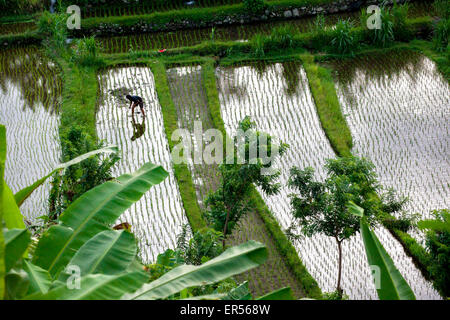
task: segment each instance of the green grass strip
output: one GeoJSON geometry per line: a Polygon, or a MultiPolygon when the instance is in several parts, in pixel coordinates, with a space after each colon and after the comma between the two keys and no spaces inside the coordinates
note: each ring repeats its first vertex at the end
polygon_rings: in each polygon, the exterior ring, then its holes
{"type": "MultiPolygon", "coordinates": [[[[255,209],[264,222],[266,229],[273,239],[279,252],[285,259],[286,263],[293,273],[308,297],[319,299],[322,297],[322,292],[314,278],[310,274],[301,260],[296,250],[283,231],[257,190],[253,188],[249,199],[253,204],[255,209]]],[[[203,74],[207,100],[210,112],[215,128],[219,130],[226,135],[224,123],[221,116],[220,105],[216,82],[214,63],[212,61],[203,65],[203,74]]]]}
{"type": "Polygon", "coordinates": [[[314,57],[310,55],[301,55],[301,59],[306,72],[309,84],[315,103],[320,121],[323,129],[334,151],[340,156],[349,156],[353,144],[350,130],[346,121],[342,113],[340,105],[338,100],[330,70],[320,66],[314,62],[314,57]]]}
{"type": "MultiPolygon", "coordinates": [[[[177,112],[170,93],[166,69],[163,63],[159,61],[154,61],[148,64],[154,76],[156,89],[161,106],[163,115],[164,126],[171,152],[174,146],[174,142],[170,138],[175,130],[178,129],[177,122],[177,112]]],[[[202,216],[202,213],[197,201],[197,197],[193,183],[191,173],[186,164],[174,164],[174,174],[178,182],[180,192],[186,214],[190,224],[194,232],[206,227],[206,224],[202,216]]]]}
{"type": "Polygon", "coordinates": [[[57,60],[63,71],[63,95],[62,105],[60,111],[60,136],[63,136],[65,132],[74,126],[80,126],[94,141],[97,139],[96,128],[96,115],[98,87],[97,72],[97,68],[83,68],[71,65],[62,59],[57,60]]]}
{"type": "MultiPolygon", "coordinates": [[[[339,135],[344,135],[350,134],[350,130],[345,120],[341,122],[342,115],[331,75],[331,70],[317,65],[312,58],[312,56],[302,55],[310,86],[315,100],[322,126],[330,142],[338,155],[342,156],[351,154],[351,144],[345,143],[340,143],[339,135]],[[339,125],[334,125],[329,123],[334,118],[339,125]],[[319,96],[322,94],[331,96],[327,99],[319,96]],[[337,108],[338,109],[341,116],[338,116],[337,108]],[[330,110],[321,110],[326,108],[330,110]],[[324,116],[320,116],[322,112],[324,116]],[[339,130],[342,130],[340,134],[339,130]]],[[[387,214],[387,218],[382,221],[383,226],[397,239],[404,249],[405,253],[413,259],[413,262],[421,272],[425,279],[433,281],[430,273],[428,270],[432,262],[429,253],[411,236],[407,233],[395,228],[390,221],[396,221],[395,217],[387,214]]],[[[442,63],[441,72],[448,77],[448,74],[443,73],[448,69],[448,57],[445,59],[445,53],[441,54],[432,50],[431,43],[423,41],[416,40],[410,43],[395,45],[389,48],[377,49],[371,48],[357,54],[359,55],[371,52],[387,52],[398,49],[417,50],[428,56],[435,61],[439,61],[442,63]]],[[[327,59],[320,55],[319,60],[325,60],[327,59]]],[[[379,201],[381,201],[378,195],[373,196],[379,201]]],[[[339,59],[339,56],[333,56],[333,59],[339,59]]],[[[349,57],[341,57],[346,60],[349,57]]]]}

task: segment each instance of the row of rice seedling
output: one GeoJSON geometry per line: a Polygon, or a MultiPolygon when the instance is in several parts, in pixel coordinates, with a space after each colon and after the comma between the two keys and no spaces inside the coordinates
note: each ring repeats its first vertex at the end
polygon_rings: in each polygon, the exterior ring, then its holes
{"type": "Polygon", "coordinates": [[[140,255],[143,262],[148,263],[155,261],[158,254],[169,248],[176,248],[176,235],[180,233],[183,224],[188,224],[177,184],[173,174],[172,162],[167,139],[164,129],[161,107],[159,103],[155,89],[154,77],[149,68],[141,67],[123,67],[107,70],[99,76],[101,92],[101,99],[97,114],[97,133],[99,138],[104,140],[109,144],[115,144],[120,148],[122,157],[117,166],[113,171],[114,176],[129,172],[133,172],[145,163],[150,162],[163,166],[169,173],[169,177],[162,183],[153,187],[150,192],[146,193],[141,200],[134,205],[121,216],[118,223],[128,222],[139,241],[140,255]],[[129,102],[124,98],[125,94],[138,95],[145,100],[145,116],[137,113],[140,107],[136,108],[134,117],[131,117],[131,112],[128,108],[129,102]]]}
{"type": "MultiPolygon", "coordinates": [[[[450,85],[438,71],[434,63],[426,57],[410,51],[399,51],[386,54],[377,54],[334,63],[338,96],[354,138],[354,151],[372,160],[376,166],[382,185],[396,189],[402,195],[410,197],[405,210],[411,213],[419,213],[422,218],[429,218],[431,210],[450,207],[450,192],[448,184],[450,176],[448,153],[450,143],[449,126],[450,85]]],[[[413,233],[416,237],[421,238],[417,233],[413,233]]]]}
{"type": "MultiPolygon", "coordinates": [[[[316,169],[316,178],[323,179],[324,175],[322,169],[326,158],[334,158],[335,155],[321,127],[310,91],[304,69],[297,63],[292,62],[281,64],[262,64],[234,67],[222,67],[217,69],[218,86],[222,115],[228,133],[232,135],[238,122],[246,116],[250,116],[259,129],[277,137],[282,141],[289,144],[290,148],[277,165],[281,170],[280,181],[283,187],[278,196],[262,196],[283,229],[289,228],[292,220],[290,202],[288,195],[292,192],[286,186],[289,169],[293,166],[303,167],[310,166],[316,169]]],[[[337,279],[337,246],[333,239],[321,235],[293,241],[302,260],[323,291],[334,291],[337,279]]],[[[342,283],[344,291],[353,299],[373,299],[377,297],[371,277],[361,238],[358,235],[343,245],[343,268],[342,283]]],[[[424,278],[404,252],[401,246],[384,228],[379,228],[377,233],[385,247],[391,255],[397,267],[411,286],[418,298],[427,299],[439,298],[438,294],[424,278]]]]}
{"type": "MultiPolygon", "coordinates": [[[[14,193],[33,183],[48,173],[59,163],[60,149],[58,130],[59,124],[58,108],[61,102],[62,80],[59,76],[59,70],[55,64],[46,58],[36,49],[36,48],[28,47],[0,51],[0,123],[6,126],[7,132],[7,139],[15,143],[8,143],[8,159],[6,163],[5,178],[14,193]]],[[[48,199],[51,184],[47,182],[27,199],[22,206],[21,210],[28,222],[32,224],[37,223],[36,218],[46,214],[47,203],[41,199],[48,199]]]]}
{"type": "MultiPolygon", "coordinates": [[[[131,50],[148,50],[166,48],[174,48],[186,46],[192,46],[208,40],[221,41],[243,41],[251,39],[255,34],[270,34],[274,28],[279,27],[290,26],[294,30],[301,32],[305,32],[310,31],[313,27],[314,17],[307,17],[305,18],[288,21],[277,21],[247,25],[240,25],[221,27],[215,27],[214,30],[208,28],[188,30],[182,30],[170,32],[160,32],[144,34],[138,34],[126,36],[99,38],[106,53],[111,53],[128,52],[131,50]]],[[[351,18],[356,21],[359,13],[353,12],[351,13],[342,13],[328,16],[325,22],[327,26],[332,26],[340,19],[347,18],[351,18]]]]}
{"type": "Polygon", "coordinates": [[[14,23],[0,24],[0,33],[1,35],[6,34],[16,34],[31,30],[36,29],[36,26],[34,22],[16,22],[18,23],[14,23]]]}
{"type": "MultiPolygon", "coordinates": [[[[265,244],[268,249],[268,258],[264,264],[259,267],[237,277],[238,281],[242,282],[248,280],[250,289],[255,296],[261,296],[273,290],[283,287],[290,286],[297,297],[305,296],[301,286],[287,266],[285,261],[278,251],[272,238],[267,231],[263,222],[256,212],[252,211],[242,219],[227,240],[230,245],[237,245],[249,240],[256,240],[265,244]]],[[[213,123],[210,115],[204,89],[201,65],[175,68],[167,70],[170,91],[177,111],[178,121],[178,127],[189,130],[194,147],[203,141],[197,141],[194,131],[194,121],[201,121],[203,132],[213,127],[213,123]]],[[[188,165],[192,175],[193,183],[196,189],[198,203],[202,209],[206,209],[203,202],[207,195],[216,189],[219,177],[216,164],[209,165],[205,164],[193,164],[193,151],[190,156],[188,165]]]]}
{"type": "Polygon", "coordinates": [[[243,0],[202,0],[192,1],[179,0],[175,1],[146,1],[138,4],[134,4],[123,6],[117,6],[113,5],[105,6],[86,6],[83,10],[84,17],[106,17],[115,15],[118,16],[149,14],[155,12],[161,12],[165,11],[195,8],[201,8],[215,6],[234,4],[241,3],[243,0]]]}
{"type": "MultiPolygon", "coordinates": [[[[178,121],[178,128],[183,129],[187,129],[191,135],[193,146],[198,147],[204,150],[207,144],[202,141],[197,141],[194,131],[194,122],[198,121],[202,123],[202,133],[214,127],[210,116],[203,85],[202,70],[200,66],[188,66],[169,69],[167,71],[168,81],[172,99],[177,110],[178,121]],[[202,146],[198,146],[201,142],[202,146]]],[[[204,209],[203,201],[210,192],[216,190],[217,180],[217,165],[194,164],[194,149],[188,157],[188,166],[192,175],[194,185],[196,189],[197,197],[200,207],[204,209]]]]}

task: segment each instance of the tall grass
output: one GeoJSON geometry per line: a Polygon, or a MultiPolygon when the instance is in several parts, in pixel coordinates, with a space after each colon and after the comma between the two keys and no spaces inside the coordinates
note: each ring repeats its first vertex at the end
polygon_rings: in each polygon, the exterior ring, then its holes
{"type": "Polygon", "coordinates": [[[351,33],[351,29],[353,28],[353,23],[349,20],[339,20],[334,31],[334,34],[331,43],[331,50],[336,53],[341,54],[353,54],[356,49],[357,49],[358,45],[358,39],[356,35],[351,33]]]}

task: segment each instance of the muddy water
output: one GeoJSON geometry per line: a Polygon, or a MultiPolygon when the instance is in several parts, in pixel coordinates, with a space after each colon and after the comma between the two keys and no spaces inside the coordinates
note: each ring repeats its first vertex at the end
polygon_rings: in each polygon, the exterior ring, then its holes
{"type": "MultiPolygon", "coordinates": [[[[281,170],[280,183],[285,186],[288,178],[288,170],[293,166],[303,167],[310,166],[316,169],[316,179],[324,179],[324,173],[322,168],[326,158],[334,158],[335,156],[321,128],[304,69],[296,63],[248,66],[217,69],[218,87],[222,114],[228,134],[232,135],[239,121],[248,115],[256,122],[257,128],[277,137],[290,145],[290,149],[277,165],[281,170]]],[[[334,291],[337,280],[337,245],[333,239],[321,235],[296,241],[294,244],[307,269],[318,282],[323,291],[334,291]]],[[[359,234],[343,244],[343,270],[342,281],[344,291],[353,299],[376,299],[377,295],[373,284],[362,241],[359,234]]],[[[401,246],[384,228],[379,228],[377,234],[398,268],[408,282],[419,299],[436,299],[440,296],[432,289],[431,284],[425,281],[410,259],[405,254],[401,246]]],[[[278,196],[262,196],[283,229],[288,228],[292,220],[290,202],[288,196],[291,191],[284,186],[278,196]]]]}
{"type": "MultiPolygon", "coordinates": [[[[29,185],[50,172],[59,161],[60,153],[60,148],[58,130],[59,123],[58,108],[61,102],[61,95],[62,83],[57,67],[36,49],[29,47],[24,49],[4,50],[0,52],[0,123],[6,126],[8,147],[5,174],[6,180],[14,193],[29,185]]],[[[21,211],[29,222],[36,223],[36,218],[46,213],[50,184],[46,183],[36,191],[22,204],[21,211]]]]}
{"type": "Polygon", "coordinates": [[[354,138],[354,152],[369,158],[373,161],[382,184],[387,187],[391,187],[410,199],[406,206],[407,212],[418,213],[425,218],[429,218],[431,210],[450,207],[450,190],[448,184],[450,177],[450,137],[449,133],[450,113],[450,86],[436,68],[435,64],[427,58],[416,53],[408,51],[399,51],[383,55],[373,55],[334,64],[337,81],[336,85],[339,99],[354,138]]]}
{"type": "MultiPolygon", "coordinates": [[[[97,115],[97,132],[100,139],[104,139],[107,143],[117,145],[121,150],[122,158],[112,174],[117,175],[135,171],[147,162],[161,165],[169,172],[169,176],[160,184],[153,187],[134,205],[122,215],[119,222],[127,222],[132,225],[132,229],[139,241],[140,255],[145,264],[155,261],[158,254],[169,248],[176,248],[176,236],[180,233],[182,225],[188,223],[184,210],[178,187],[173,173],[172,162],[166,135],[165,135],[161,108],[156,93],[153,75],[149,68],[137,67],[124,67],[105,71],[99,78],[102,96],[97,115]],[[136,113],[133,119],[124,95],[128,93],[132,95],[139,95],[144,99],[146,117],[136,113]]],[[[140,111],[137,107],[135,112],[140,111]]]]}

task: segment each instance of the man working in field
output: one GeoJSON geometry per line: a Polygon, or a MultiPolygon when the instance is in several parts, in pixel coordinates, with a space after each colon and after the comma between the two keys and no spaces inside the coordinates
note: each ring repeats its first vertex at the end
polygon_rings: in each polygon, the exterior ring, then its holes
{"type": "Polygon", "coordinates": [[[132,115],[134,115],[134,108],[139,105],[141,111],[143,115],[144,116],[145,116],[144,109],[143,110],[144,106],[143,100],[141,97],[137,96],[126,95],[126,97],[129,101],[130,99],[130,107],[128,107],[132,109],[132,115]]]}

